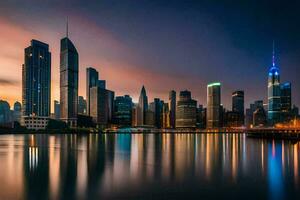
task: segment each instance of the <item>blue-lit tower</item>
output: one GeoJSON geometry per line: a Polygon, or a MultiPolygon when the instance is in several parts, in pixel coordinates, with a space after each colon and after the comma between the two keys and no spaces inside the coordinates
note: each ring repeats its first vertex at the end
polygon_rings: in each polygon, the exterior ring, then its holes
{"type": "Polygon", "coordinates": [[[281,110],[281,97],[280,92],[281,94],[280,83],[280,75],[279,68],[275,63],[275,56],[274,45],[273,43],[273,48],[272,65],[269,70],[268,77],[268,122],[270,125],[274,125],[279,122],[280,122],[281,110]]]}

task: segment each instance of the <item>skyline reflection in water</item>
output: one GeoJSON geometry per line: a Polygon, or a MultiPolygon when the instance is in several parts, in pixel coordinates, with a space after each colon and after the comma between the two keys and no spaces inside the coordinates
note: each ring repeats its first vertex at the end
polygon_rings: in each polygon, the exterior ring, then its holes
{"type": "Polygon", "coordinates": [[[0,199],[97,199],[101,198],[108,199],[169,199],[196,198],[202,197],[208,199],[220,198],[249,199],[258,198],[271,199],[300,198],[299,175],[299,158],[300,144],[291,141],[252,139],[243,134],[110,134],[92,134],[88,135],[0,135],[0,178],[1,182],[0,199]]]}

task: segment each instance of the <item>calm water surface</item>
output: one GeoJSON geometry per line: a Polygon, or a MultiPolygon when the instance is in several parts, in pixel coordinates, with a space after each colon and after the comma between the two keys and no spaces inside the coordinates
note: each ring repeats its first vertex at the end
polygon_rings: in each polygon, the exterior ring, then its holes
{"type": "Polygon", "coordinates": [[[140,134],[132,135],[127,134],[105,135],[91,135],[82,136],[76,135],[0,135],[0,199],[115,199],[271,199],[300,199],[300,157],[300,144],[290,141],[251,139],[242,134],[233,135],[221,134],[200,135],[188,134],[144,135],[140,134]]]}

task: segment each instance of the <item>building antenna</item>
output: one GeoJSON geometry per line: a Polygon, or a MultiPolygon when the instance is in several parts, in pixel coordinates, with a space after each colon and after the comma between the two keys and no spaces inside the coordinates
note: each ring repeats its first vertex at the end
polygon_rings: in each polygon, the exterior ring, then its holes
{"type": "Polygon", "coordinates": [[[273,39],[273,46],[272,59],[272,65],[275,66],[275,43],[273,39]]]}

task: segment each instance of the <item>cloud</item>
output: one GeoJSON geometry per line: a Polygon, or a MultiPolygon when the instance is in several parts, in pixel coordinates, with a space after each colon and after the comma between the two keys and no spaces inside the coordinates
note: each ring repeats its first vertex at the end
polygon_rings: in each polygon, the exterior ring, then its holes
{"type": "Polygon", "coordinates": [[[11,80],[4,78],[0,77],[0,86],[14,86],[19,84],[19,81],[15,80],[11,80]]]}

